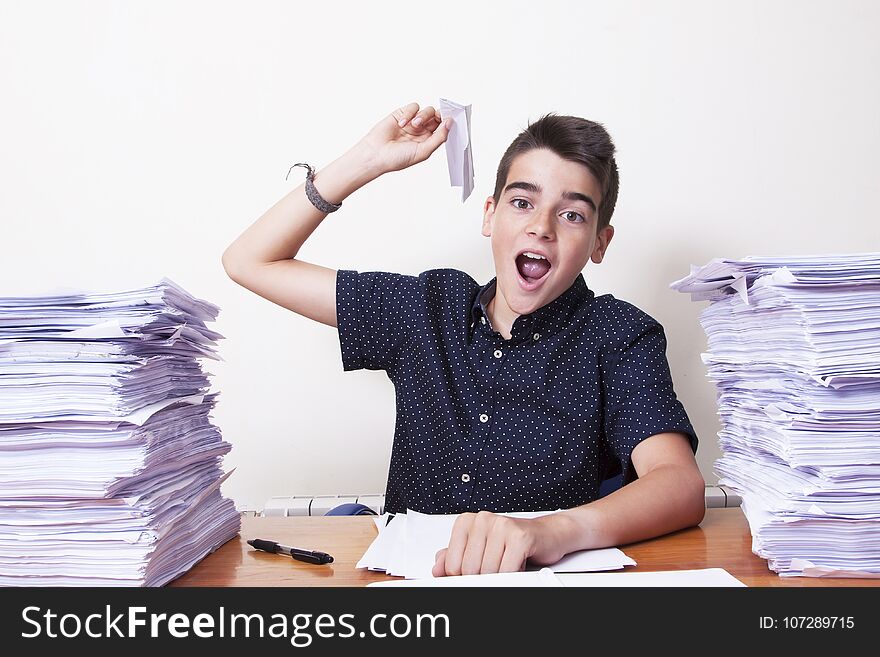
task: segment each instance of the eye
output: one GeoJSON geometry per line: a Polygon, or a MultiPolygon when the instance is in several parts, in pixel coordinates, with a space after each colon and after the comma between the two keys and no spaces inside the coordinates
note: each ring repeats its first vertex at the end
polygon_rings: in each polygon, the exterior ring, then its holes
{"type": "Polygon", "coordinates": [[[562,214],[564,215],[569,222],[574,223],[581,223],[585,221],[585,217],[577,212],[571,211],[567,211],[562,214]]]}
{"type": "Polygon", "coordinates": [[[521,198],[515,198],[511,200],[511,202],[517,209],[528,209],[525,207],[517,205],[517,203],[524,203],[528,205],[532,205],[526,200],[521,198]]]}

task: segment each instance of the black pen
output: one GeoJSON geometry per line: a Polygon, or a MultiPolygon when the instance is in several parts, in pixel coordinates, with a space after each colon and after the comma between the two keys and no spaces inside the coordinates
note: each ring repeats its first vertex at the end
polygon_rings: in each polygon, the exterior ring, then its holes
{"type": "Polygon", "coordinates": [[[331,563],[335,560],[331,555],[318,551],[306,550],[279,544],[275,542],[259,539],[253,539],[246,542],[256,549],[272,553],[279,553],[288,555],[297,560],[318,565],[331,563]]]}

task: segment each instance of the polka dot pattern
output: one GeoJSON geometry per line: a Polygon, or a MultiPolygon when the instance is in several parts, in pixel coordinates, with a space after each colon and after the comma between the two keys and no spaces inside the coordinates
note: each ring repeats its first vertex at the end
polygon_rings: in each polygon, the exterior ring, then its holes
{"type": "Polygon", "coordinates": [[[417,277],[381,272],[337,272],[337,321],[344,370],[384,369],[396,388],[397,416],[386,495],[388,512],[457,513],[482,510],[501,512],[570,508],[597,499],[601,481],[622,471],[625,483],[636,477],[630,458],[634,446],[649,436],[669,431],[687,434],[695,451],[698,441],[681,403],[676,398],[665,354],[666,344],[663,328],[643,311],[608,294],[596,298],[579,275],[572,287],[551,303],[515,321],[509,341],[493,330],[485,309],[495,292],[495,280],[481,288],[468,274],[452,269],[428,271],[417,277]]]}

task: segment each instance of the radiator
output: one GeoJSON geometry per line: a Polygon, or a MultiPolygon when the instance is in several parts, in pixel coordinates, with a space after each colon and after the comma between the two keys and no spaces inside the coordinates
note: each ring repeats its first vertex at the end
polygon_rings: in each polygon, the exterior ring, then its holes
{"type": "Polygon", "coordinates": [[[323,496],[288,496],[270,497],[265,503],[261,515],[267,517],[300,516],[322,516],[332,508],[345,503],[360,503],[370,508],[378,514],[384,513],[384,495],[325,495],[323,496]]]}
{"type": "MultiPolygon", "coordinates": [[[[265,503],[260,515],[267,517],[306,516],[321,516],[334,507],[344,503],[358,503],[366,505],[378,514],[384,513],[384,495],[367,495],[278,496],[269,498],[265,503]]],[[[706,486],[705,499],[707,508],[732,507],[739,507],[742,499],[725,486],[706,486]]]]}

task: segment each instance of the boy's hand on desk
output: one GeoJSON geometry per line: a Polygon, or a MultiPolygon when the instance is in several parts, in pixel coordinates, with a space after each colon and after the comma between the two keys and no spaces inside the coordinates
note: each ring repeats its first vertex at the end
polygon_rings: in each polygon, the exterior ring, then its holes
{"type": "Polygon", "coordinates": [[[438,552],[437,559],[432,571],[433,576],[484,574],[502,572],[514,572],[524,570],[527,560],[540,565],[553,564],[564,556],[551,521],[544,518],[528,519],[512,518],[483,511],[477,513],[464,513],[456,520],[448,547],[438,552]]]}
{"type": "Polygon", "coordinates": [[[430,106],[421,109],[417,103],[413,102],[395,110],[376,124],[368,134],[359,142],[356,149],[365,156],[370,164],[370,168],[379,175],[386,172],[401,170],[425,160],[448,138],[449,130],[446,123],[453,120],[442,121],[439,111],[430,106]]]}

